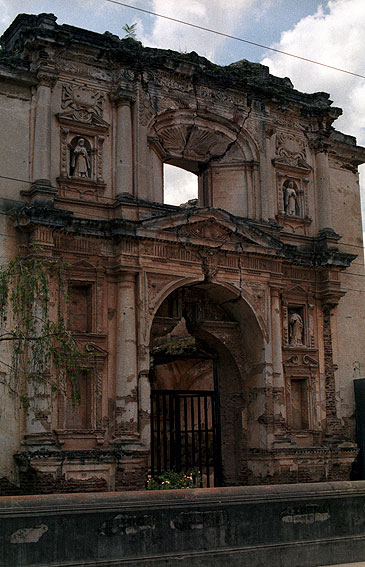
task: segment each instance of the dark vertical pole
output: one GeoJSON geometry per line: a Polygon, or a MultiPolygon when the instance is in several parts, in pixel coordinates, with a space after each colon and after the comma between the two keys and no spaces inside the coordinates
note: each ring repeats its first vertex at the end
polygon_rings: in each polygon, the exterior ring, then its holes
{"type": "Polygon", "coordinates": [[[194,396],[191,396],[191,425],[192,445],[192,467],[195,467],[195,431],[194,404],[194,396]]]}
{"type": "Polygon", "coordinates": [[[188,397],[184,396],[184,419],[185,439],[185,467],[187,472],[189,469],[189,439],[188,426],[187,405],[187,398],[188,397]]]}
{"type": "Polygon", "coordinates": [[[214,421],[214,427],[213,425],[214,434],[213,453],[215,456],[215,462],[214,466],[215,472],[214,476],[215,480],[215,486],[221,486],[222,480],[222,468],[221,445],[221,435],[220,412],[219,387],[218,364],[218,360],[214,358],[213,363],[214,393],[214,410],[212,413],[214,421]]]}
{"type": "Polygon", "coordinates": [[[357,461],[359,465],[359,478],[356,480],[365,480],[365,378],[354,379],[355,405],[356,427],[356,440],[360,450],[357,461]]]}
{"type": "Polygon", "coordinates": [[[163,405],[162,409],[163,413],[163,463],[163,470],[166,471],[168,467],[168,445],[167,424],[167,410],[166,399],[167,395],[165,392],[163,395],[163,405]]]}
{"type": "Polygon", "coordinates": [[[205,437],[205,462],[206,466],[207,482],[207,487],[210,487],[210,477],[209,456],[209,433],[208,429],[209,425],[208,420],[208,413],[207,394],[204,394],[204,415],[205,437]]]}
{"type": "Polygon", "coordinates": [[[151,476],[153,477],[155,473],[155,441],[154,434],[155,436],[154,411],[154,396],[152,392],[151,393],[151,417],[150,415],[151,423],[151,476]]]}
{"type": "Polygon", "coordinates": [[[181,435],[180,412],[180,405],[181,399],[180,395],[176,392],[175,399],[175,444],[176,466],[176,471],[181,472],[181,435]]]}
{"type": "Polygon", "coordinates": [[[175,451],[174,428],[174,399],[173,392],[170,392],[169,397],[169,421],[170,443],[170,470],[175,470],[175,451]]]}
{"type": "Polygon", "coordinates": [[[160,476],[161,472],[161,425],[160,421],[161,417],[160,406],[160,396],[158,392],[156,394],[156,419],[157,423],[156,424],[157,446],[157,467],[158,473],[160,476]]]}
{"type": "Polygon", "coordinates": [[[202,433],[201,426],[201,402],[202,398],[201,396],[197,396],[198,408],[198,455],[199,469],[201,477],[200,487],[204,486],[203,485],[202,454],[202,441],[201,437],[202,433]]]}

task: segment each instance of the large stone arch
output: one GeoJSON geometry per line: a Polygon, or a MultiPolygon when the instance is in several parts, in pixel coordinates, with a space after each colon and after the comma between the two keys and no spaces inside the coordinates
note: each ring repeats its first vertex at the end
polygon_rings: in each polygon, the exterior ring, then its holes
{"type": "MultiPolygon", "coordinates": [[[[264,390],[265,382],[265,340],[257,318],[248,303],[241,297],[225,286],[204,283],[199,281],[194,284],[178,286],[173,290],[171,285],[156,311],[151,329],[151,358],[157,357],[159,366],[153,378],[152,388],[170,389],[175,379],[176,389],[184,389],[192,387],[190,377],[196,352],[208,352],[207,358],[214,358],[217,364],[217,385],[220,402],[221,426],[222,481],[225,485],[243,484],[249,481],[248,460],[249,449],[264,449],[266,441],[265,426],[258,418],[265,410],[264,390]],[[179,352],[174,358],[167,349],[168,355],[164,361],[164,349],[180,342],[191,345],[187,337],[192,338],[197,351],[192,350],[190,358],[179,352]],[[174,373],[181,372],[184,376],[171,378],[172,364],[174,373]]],[[[210,383],[206,376],[200,383],[200,389],[210,383]]],[[[197,375],[197,380],[201,380],[201,375],[197,375]]],[[[206,367],[202,370],[207,374],[206,367]]]]}
{"type": "MultiPolygon", "coordinates": [[[[240,289],[232,283],[220,281],[215,284],[217,289],[219,289],[219,301],[227,302],[227,309],[231,304],[238,308],[241,320],[253,318],[254,324],[258,326],[260,334],[262,334],[267,342],[267,328],[260,315],[257,311],[253,303],[252,298],[245,289],[240,289]],[[240,298],[242,301],[238,301],[240,298]]],[[[146,333],[148,337],[151,332],[151,328],[155,315],[166,298],[179,288],[189,286],[203,284],[204,279],[203,274],[201,278],[193,277],[185,277],[177,279],[171,278],[168,284],[161,288],[159,294],[155,297],[153,302],[150,306],[150,316],[147,325],[148,325],[146,333]]]]}
{"type": "Polygon", "coordinates": [[[261,211],[261,202],[259,186],[259,152],[256,142],[243,126],[211,113],[197,113],[190,109],[169,110],[160,114],[150,122],[148,134],[150,149],[150,170],[154,172],[151,181],[152,185],[150,193],[155,201],[163,201],[163,177],[161,163],[168,163],[198,174],[199,184],[199,205],[221,208],[240,216],[252,218],[260,217],[261,211]]]}

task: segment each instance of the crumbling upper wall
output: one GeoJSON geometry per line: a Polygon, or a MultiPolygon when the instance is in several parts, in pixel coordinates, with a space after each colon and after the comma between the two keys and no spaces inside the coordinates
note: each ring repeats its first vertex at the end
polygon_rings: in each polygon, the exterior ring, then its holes
{"type": "Polygon", "coordinates": [[[27,75],[38,87],[32,94],[33,115],[30,119],[30,138],[35,140],[30,152],[29,182],[46,178],[62,198],[76,198],[79,194],[85,202],[95,199],[106,204],[126,196],[163,204],[163,163],[170,163],[198,174],[200,205],[222,208],[238,216],[261,220],[275,219],[288,233],[312,235],[329,226],[328,203],[330,199],[329,170],[327,159],[329,148],[335,148],[339,160],[348,167],[365,159],[363,153],[346,136],[339,142],[333,134],[332,124],[342,111],[332,106],[327,93],[306,94],[295,90],[289,79],[271,76],[267,67],[243,60],[222,68],[195,53],[182,54],[169,50],[146,48],[133,39],[121,39],[109,33],[99,34],[66,25],[58,25],[53,14],[30,15],[20,14],[2,36],[4,51],[3,62],[20,86],[22,80],[20,69],[27,69],[27,75]],[[80,139],[88,162],[85,172],[79,174],[74,165],[80,139]],[[355,162],[348,151],[339,151],[339,145],[356,153],[355,162]],[[39,151],[41,144],[49,150],[39,151]]]}

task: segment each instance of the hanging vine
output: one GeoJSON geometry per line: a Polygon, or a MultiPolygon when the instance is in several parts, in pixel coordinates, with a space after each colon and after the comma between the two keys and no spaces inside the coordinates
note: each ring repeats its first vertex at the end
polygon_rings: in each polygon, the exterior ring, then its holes
{"type": "Polygon", "coordinates": [[[6,345],[0,363],[7,368],[6,379],[9,389],[19,400],[21,406],[27,410],[30,406],[31,400],[44,399],[52,400],[55,393],[61,393],[72,400],[73,405],[79,403],[80,397],[78,378],[83,361],[88,355],[80,350],[68,327],[65,317],[68,299],[68,285],[66,275],[67,265],[60,259],[43,259],[40,255],[19,256],[0,267],[0,344],[6,345]]]}

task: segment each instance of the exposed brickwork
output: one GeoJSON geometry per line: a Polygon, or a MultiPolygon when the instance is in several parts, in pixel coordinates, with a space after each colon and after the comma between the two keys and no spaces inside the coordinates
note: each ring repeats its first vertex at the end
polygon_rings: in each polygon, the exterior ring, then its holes
{"type": "Polygon", "coordinates": [[[337,422],[336,413],[335,382],[335,376],[333,362],[332,333],[331,335],[331,307],[326,305],[323,309],[323,332],[324,350],[325,372],[326,407],[327,426],[328,430],[332,429],[333,425],[337,422]]]}
{"type": "Polygon", "coordinates": [[[115,483],[115,490],[118,491],[125,490],[129,491],[145,489],[148,469],[148,455],[142,455],[122,460],[117,469],[115,483]]]}
{"type": "Polygon", "coordinates": [[[268,451],[260,457],[261,462],[265,464],[266,470],[266,475],[257,475],[254,471],[258,469],[252,468],[252,463],[255,463],[255,458],[247,454],[247,460],[249,469],[249,473],[247,477],[247,484],[251,485],[274,484],[285,484],[318,482],[337,481],[350,478],[353,465],[353,461],[357,453],[357,449],[332,450],[328,448],[305,452],[291,450],[284,456],[272,451],[268,451]]]}
{"type": "Polygon", "coordinates": [[[103,492],[107,491],[107,485],[105,479],[93,477],[86,480],[70,479],[66,480],[64,475],[60,478],[55,478],[50,474],[45,474],[30,467],[26,470],[19,473],[19,486],[10,482],[5,478],[0,479],[0,496],[24,495],[39,494],[64,493],[89,492],[103,492]]]}

